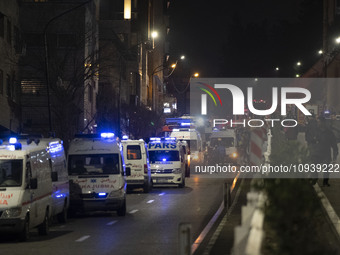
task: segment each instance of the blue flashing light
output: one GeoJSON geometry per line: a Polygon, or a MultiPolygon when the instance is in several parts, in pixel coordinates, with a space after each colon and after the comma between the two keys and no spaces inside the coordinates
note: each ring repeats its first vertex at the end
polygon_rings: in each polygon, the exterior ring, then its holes
{"type": "Polygon", "coordinates": [[[167,161],[166,158],[163,158],[162,160],[163,162],[167,161]]]}
{"type": "Polygon", "coordinates": [[[106,133],[102,133],[100,134],[102,138],[104,138],[109,139],[114,137],[114,133],[110,132],[104,132],[106,133]]]}
{"type": "Polygon", "coordinates": [[[168,141],[176,141],[176,137],[166,137],[165,140],[168,141]]]}
{"type": "Polygon", "coordinates": [[[49,145],[49,150],[51,154],[53,154],[59,152],[63,150],[63,147],[61,143],[57,142],[50,142],[49,145]]]}
{"type": "Polygon", "coordinates": [[[325,110],[324,113],[325,114],[330,114],[330,111],[329,110],[325,110]]]}
{"type": "Polygon", "coordinates": [[[128,138],[128,136],[127,135],[123,135],[122,139],[125,140],[129,139],[128,138]]]}
{"type": "Polygon", "coordinates": [[[190,123],[184,122],[179,125],[183,126],[190,126],[192,124],[190,123]]]}
{"type": "Polygon", "coordinates": [[[15,151],[15,145],[9,145],[8,144],[7,149],[11,151],[15,151]]]}
{"type": "Polygon", "coordinates": [[[150,141],[161,141],[161,138],[159,137],[152,137],[151,136],[150,141]]]}
{"type": "Polygon", "coordinates": [[[10,138],[9,139],[9,143],[12,144],[16,144],[18,141],[16,137],[12,137],[10,138]]]}
{"type": "Polygon", "coordinates": [[[106,196],[106,193],[101,192],[97,194],[99,195],[97,196],[101,197],[106,196]]]}

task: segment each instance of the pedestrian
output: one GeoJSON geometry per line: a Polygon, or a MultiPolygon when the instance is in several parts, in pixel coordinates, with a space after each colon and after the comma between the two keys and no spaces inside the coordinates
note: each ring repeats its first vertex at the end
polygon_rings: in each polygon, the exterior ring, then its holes
{"type": "Polygon", "coordinates": [[[313,115],[307,119],[306,127],[305,132],[305,139],[308,145],[308,147],[310,150],[315,143],[316,143],[317,129],[318,128],[317,121],[314,115],[313,115]]]}
{"type": "Polygon", "coordinates": [[[326,119],[322,116],[318,118],[318,122],[316,138],[316,143],[314,155],[315,159],[313,160],[315,164],[321,164],[323,171],[324,169],[323,167],[326,163],[327,168],[323,176],[323,187],[330,186],[329,181],[329,173],[328,171],[329,165],[332,161],[335,161],[338,154],[337,142],[334,134],[330,127],[327,124],[326,119]]]}

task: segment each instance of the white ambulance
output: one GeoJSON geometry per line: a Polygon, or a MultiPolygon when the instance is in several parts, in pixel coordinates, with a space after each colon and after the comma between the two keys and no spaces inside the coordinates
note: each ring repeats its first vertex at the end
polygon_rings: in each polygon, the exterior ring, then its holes
{"type": "Polygon", "coordinates": [[[202,142],[200,134],[197,130],[188,128],[181,128],[179,129],[173,129],[170,135],[171,137],[175,137],[180,141],[185,141],[187,142],[190,149],[190,160],[192,164],[197,164],[203,162],[204,156],[202,148],[202,142]]]}
{"type": "Polygon", "coordinates": [[[126,138],[128,137],[123,137],[122,143],[123,147],[125,164],[126,168],[130,170],[130,176],[126,176],[127,186],[128,189],[137,188],[143,188],[144,193],[148,193],[152,187],[151,174],[151,170],[150,166],[148,153],[147,146],[143,139],[137,140],[131,140],[126,138]]]}
{"type": "Polygon", "coordinates": [[[116,138],[113,133],[103,133],[99,134],[94,134],[76,135],[76,138],[71,141],[68,152],[68,171],[70,182],[70,191],[71,195],[70,206],[70,213],[74,215],[76,212],[91,211],[117,211],[118,216],[125,216],[126,212],[126,187],[125,174],[126,176],[122,147],[120,143],[116,138]]]}
{"type": "Polygon", "coordinates": [[[185,185],[185,157],[182,145],[180,142],[176,141],[176,138],[172,137],[161,138],[155,137],[150,139],[148,146],[149,154],[149,158],[151,165],[151,172],[152,180],[154,185],[161,184],[176,184],[182,189],[185,185]]]}
{"type": "Polygon", "coordinates": [[[33,138],[21,139],[13,138],[1,140],[0,144],[0,231],[8,233],[19,233],[19,240],[26,241],[29,237],[30,229],[37,227],[39,234],[44,235],[48,234],[50,220],[52,216],[57,215],[60,221],[66,221],[66,214],[69,202],[69,188],[66,167],[66,162],[63,145],[61,140],[56,138],[33,138]]]}

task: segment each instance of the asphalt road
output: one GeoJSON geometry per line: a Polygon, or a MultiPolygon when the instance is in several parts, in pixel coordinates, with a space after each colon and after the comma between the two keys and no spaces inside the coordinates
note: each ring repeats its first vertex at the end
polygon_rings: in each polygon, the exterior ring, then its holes
{"type": "Polygon", "coordinates": [[[192,223],[192,241],[196,239],[219,207],[222,201],[223,179],[204,178],[193,175],[186,180],[186,187],[182,189],[171,187],[156,187],[149,195],[136,190],[127,195],[127,215],[119,218],[115,212],[111,213],[98,212],[85,214],[69,219],[68,223],[64,225],[53,224],[49,236],[39,236],[36,231],[32,232],[30,240],[22,243],[9,236],[1,236],[0,241],[0,254],[51,255],[55,254],[62,255],[93,254],[97,255],[106,254],[149,254],[178,254],[178,228],[180,223],[192,223]]]}

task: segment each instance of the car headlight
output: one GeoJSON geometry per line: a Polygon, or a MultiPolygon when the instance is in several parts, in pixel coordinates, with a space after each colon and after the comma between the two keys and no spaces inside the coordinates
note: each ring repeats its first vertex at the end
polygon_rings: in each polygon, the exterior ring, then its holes
{"type": "Polygon", "coordinates": [[[230,154],[230,157],[233,158],[237,158],[238,156],[237,152],[232,152],[234,153],[230,154]]]}
{"type": "Polygon", "coordinates": [[[181,168],[174,168],[172,172],[172,173],[177,174],[181,174],[182,173],[181,168]]]}
{"type": "Polygon", "coordinates": [[[2,214],[2,218],[15,218],[20,217],[22,210],[22,208],[21,207],[18,207],[14,208],[6,209],[2,214]]]}

